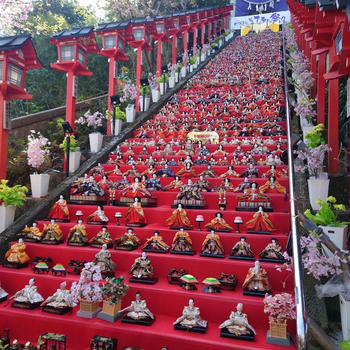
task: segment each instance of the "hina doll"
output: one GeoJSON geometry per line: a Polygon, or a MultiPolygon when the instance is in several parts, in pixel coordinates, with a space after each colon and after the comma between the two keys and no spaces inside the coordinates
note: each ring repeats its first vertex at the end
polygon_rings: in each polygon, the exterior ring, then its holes
{"type": "Polygon", "coordinates": [[[212,170],[211,165],[208,165],[206,170],[203,171],[198,175],[201,176],[209,178],[213,178],[218,176],[217,175],[213,169],[212,170]]]}
{"type": "Polygon", "coordinates": [[[204,179],[203,175],[201,175],[200,174],[199,179],[195,184],[201,191],[210,192],[211,192],[211,187],[209,181],[205,180],[204,179]]]}
{"type": "Polygon", "coordinates": [[[175,235],[173,239],[171,250],[171,253],[176,254],[193,255],[194,253],[192,245],[192,241],[188,233],[189,232],[184,231],[184,228],[180,228],[180,229],[175,235]]]}
{"type": "Polygon", "coordinates": [[[28,285],[27,285],[22,289],[16,292],[10,299],[14,299],[14,301],[11,306],[13,307],[25,309],[33,309],[40,306],[41,302],[44,301],[43,297],[37,292],[37,288],[35,285],[35,279],[33,278],[32,277],[29,281],[28,285]]]}
{"type": "Polygon", "coordinates": [[[141,177],[134,177],[134,182],[129,185],[126,186],[120,193],[121,197],[133,198],[135,197],[144,198],[151,198],[152,195],[150,191],[141,183],[140,178],[141,177]]]}
{"type": "Polygon", "coordinates": [[[259,206],[258,212],[254,213],[253,218],[248,221],[245,223],[246,227],[249,231],[256,232],[266,232],[268,233],[275,230],[275,229],[272,223],[269,218],[268,214],[263,211],[263,207],[259,206]]]}
{"type": "Polygon", "coordinates": [[[116,266],[114,262],[113,262],[111,258],[111,254],[107,249],[107,245],[103,244],[100,251],[99,252],[95,254],[95,257],[93,261],[94,264],[100,267],[101,273],[103,278],[109,277],[113,277],[114,275],[114,271],[116,266]]]}
{"type": "Polygon", "coordinates": [[[200,255],[202,256],[217,257],[224,257],[224,248],[220,241],[220,237],[216,234],[214,230],[210,230],[212,231],[208,234],[207,234],[205,239],[202,244],[202,247],[200,255]]]}
{"type": "Polygon", "coordinates": [[[121,310],[120,309],[120,313],[125,313],[127,314],[123,317],[122,322],[129,323],[133,323],[145,325],[150,325],[153,321],[155,317],[154,316],[148,308],[146,302],[146,301],[141,299],[141,294],[140,292],[136,292],[135,299],[136,300],[131,302],[130,306],[127,307],[121,310]]]}
{"type": "Polygon", "coordinates": [[[8,295],[8,294],[1,286],[1,281],[0,284],[0,303],[6,300],[8,295]]]}
{"type": "Polygon", "coordinates": [[[103,207],[101,206],[97,206],[97,210],[88,216],[86,220],[88,224],[91,224],[104,225],[108,224],[109,219],[108,218],[104,213],[103,207]]]}
{"type": "Polygon", "coordinates": [[[182,228],[187,229],[191,229],[192,227],[191,223],[187,217],[187,214],[181,203],[177,203],[177,208],[173,211],[171,216],[166,220],[166,224],[172,229],[177,229],[182,228]]]}
{"type": "Polygon", "coordinates": [[[55,314],[59,314],[61,315],[70,312],[76,305],[73,300],[70,290],[66,288],[67,282],[65,281],[60,284],[60,288],[56,290],[54,294],[48,297],[41,305],[42,311],[55,314]]]}
{"type": "Polygon", "coordinates": [[[123,175],[128,177],[129,176],[136,178],[134,177],[140,177],[141,175],[137,169],[135,165],[132,165],[131,169],[130,169],[123,173],[123,175]]]}
{"type": "Polygon", "coordinates": [[[142,252],[142,253],[141,257],[136,258],[134,262],[129,271],[129,273],[133,276],[130,280],[130,282],[138,282],[142,283],[153,284],[157,281],[153,276],[153,267],[151,261],[148,257],[146,253],[147,252],[142,252]]]}
{"type": "Polygon", "coordinates": [[[146,180],[145,185],[147,190],[152,191],[162,191],[163,189],[162,185],[161,184],[160,179],[158,179],[155,173],[154,173],[151,178],[146,180]]]}
{"type": "Polygon", "coordinates": [[[265,173],[264,172],[263,177],[268,177],[274,176],[275,178],[280,177],[284,178],[287,177],[286,171],[283,168],[283,171],[277,170],[275,165],[270,165],[270,169],[265,173]]]}
{"type": "Polygon", "coordinates": [[[162,236],[159,235],[159,232],[155,231],[153,236],[147,239],[142,249],[147,252],[156,252],[165,253],[169,250],[169,246],[164,242],[162,236]]]}
{"type": "Polygon", "coordinates": [[[105,174],[110,175],[122,176],[123,174],[120,169],[120,165],[116,164],[114,169],[110,171],[105,172],[107,173],[105,174]]]}
{"type": "Polygon", "coordinates": [[[88,176],[93,176],[93,177],[97,175],[98,176],[104,177],[102,176],[106,175],[104,168],[101,164],[102,163],[98,163],[98,165],[94,167],[89,171],[88,176]]]}
{"type": "Polygon", "coordinates": [[[246,313],[242,313],[243,307],[243,303],[238,303],[235,311],[231,312],[228,320],[224,321],[223,323],[219,325],[219,329],[222,329],[220,334],[222,337],[226,337],[239,338],[249,340],[254,340],[254,335],[255,337],[256,332],[252,326],[248,323],[248,319],[246,313]]]}
{"type": "Polygon", "coordinates": [[[249,164],[249,167],[244,170],[241,174],[240,177],[243,178],[243,177],[254,178],[259,177],[259,169],[253,166],[253,164],[249,164]]]}
{"type": "Polygon", "coordinates": [[[177,176],[180,176],[181,179],[188,179],[193,177],[197,177],[197,176],[196,172],[192,169],[190,164],[187,164],[187,165],[176,173],[177,176]]]}
{"type": "Polygon", "coordinates": [[[33,222],[32,226],[28,228],[27,224],[22,231],[23,240],[25,241],[34,242],[39,242],[41,241],[43,236],[42,233],[38,227],[36,222],[33,222]]]}
{"type": "Polygon", "coordinates": [[[230,258],[241,259],[251,260],[255,260],[254,258],[254,254],[252,251],[248,242],[246,242],[246,239],[244,236],[240,237],[240,241],[236,242],[232,249],[230,254],[230,258]]]}
{"type": "Polygon", "coordinates": [[[102,227],[101,231],[98,232],[96,236],[92,238],[89,242],[90,246],[99,248],[103,246],[102,245],[106,244],[108,246],[106,247],[111,247],[113,245],[113,241],[110,236],[110,234],[107,230],[107,226],[102,226],[102,227]]]}
{"type": "Polygon", "coordinates": [[[279,183],[274,176],[271,176],[267,182],[259,188],[259,192],[262,193],[267,193],[265,192],[272,193],[282,193],[286,195],[286,188],[279,183]]]}
{"type": "Polygon", "coordinates": [[[137,249],[140,243],[140,240],[134,232],[133,234],[133,230],[132,228],[128,228],[126,233],[125,233],[120,237],[117,238],[115,242],[115,249],[120,250],[132,250],[137,249]]]}
{"type": "Polygon", "coordinates": [[[252,181],[249,180],[247,176],[246,178],[245,176],[244,181],[242,181],[234,190],[234,192],[244,192],[244,190],[249,189],[251,187],[252,181]]]}
{"type": "Polygon", "coordinates": [[[30,261],[30,258],[26,252],[26,246],[23,241],[23,239],[19,239],[18,242],[12,245],[5,255],[5,261],[3,262],[3,266],[8,267],[17,268],[21,268],[26,267],[28,262],[30,261]]]}
{"type": "Polygon", "coordinates": [[[169,168],[168,164],[165,164],[162,168],[156,171],[156,175],[160,177],[175,177],[175,175],[172,169],[170,168],[169,168]]]}
{"type": "Polygon", "coordinates": [[[141,227],[146,225],[146,221],[143,209],[141,205],[141,202],[139,197],[134,197],[134,201],[130,206],[127,211],[125,216],[126,226],[134,226],[141,227]]]}
{"type": "Polygon", "coordinates": [[[271,293],[272,291],[267,275],[266,269],[261,268],[259,261],[255,261],[254,267],[249,268],[247,275],[243,284],[243,294],[248,295],[264,296],[267,293],[271,293]]]}
{"type": "Polygon", "coordinates": [[[179,191],[183,185],[183,183],[180,178],[179,176],[175,176],[175,179],[171,181],[168,185],[164,186],[164,191],[179,191]]]}
{"type": "Polygon", "coordinates": [[[64,222],[65,221],[69,221],[69,211],[66,200],[65,201],[63,195],[60,195],[59,199],[53,206],[48,216],[49,219],[55,219],[56,221],[60,221],[64,222]]]}
{"type": "Polygon", "coordinates": [[[175,329],[183,330],[187,330],[195,332],[205,333],[207,326],[207,321],[201,319],[200,314],[200,312],[199,308],[194,306],[194,299],[190,297],[188,306],[185,306],[183,310],[182,314],[173,324],[175,329]]]}
{"type": "Polygon", "coordinates": [[[232,177],[239,177],[239,174],[235,171],[233,166],[231,165],[229,165],[227,169],[229,169],[224,173],[219,176],[219,177],[223,178],[232,177]]]}
{"type": "Polygon", "coordinates": [[[79,246],[83,246],[87,244],[87,234],[85,225],[82,224],[82,220],[80,219],[79,218],[77,224],[73,226],[70,230],[68,235],[67,242],[68,245],[79,246]]]}
{"type": "Polygon", "coordinates": [[[51,219],[50,224],[45,224],[43,228],[42,235],[42,243],[49,244],[57,244],[62,243],[63,239],[63,235],[59,225],[55,222],[55,219],[51,219]]]}
{"type": "Polygon", "coordinates": [[[262,261],[270,261],[283,262],[284,260],[283,251],[281,246],[277,243],[277,239],[276,238],[272,238],[270,243],[266,246],[260,254],[260,256],[259,260],[262,261]]]}
{"type": "Polygon", "coordinates": [[[221,212],[217,212],[215,215],[215,218],[213,219],[208,223],[205,226],[209,231],[212,230],[216,231],[229,232],[233,229],[230,225],[229,226],[223,218],[223,214],[221,212]]]}

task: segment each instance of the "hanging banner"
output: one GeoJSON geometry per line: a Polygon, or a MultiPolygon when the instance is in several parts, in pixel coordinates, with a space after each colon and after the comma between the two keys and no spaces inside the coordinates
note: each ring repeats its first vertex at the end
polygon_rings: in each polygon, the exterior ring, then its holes
{"type": "Polygon", "coordinates": [[[236,0],[236,4],[235,13],[236,16],[243,16],[261,14],[275,12],[287,11],[288,7],[286,1],[287,0],[236,0]]]}
{"type": "Polygon", "coordinates": [[[276,12],[249,16],[233,17],[231,19],[231,29],[235,30],[236,29],[241,29],[241,27],[251,26],[254,24],[273,23],[277,23],[290,22],[290,12],[288,11],[283,11],[281,12],[276,12]]]}

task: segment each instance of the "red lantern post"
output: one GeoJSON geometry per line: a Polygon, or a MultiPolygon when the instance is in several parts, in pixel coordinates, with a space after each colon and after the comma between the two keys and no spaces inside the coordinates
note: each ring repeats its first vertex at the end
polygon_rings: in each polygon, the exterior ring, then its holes
{"type": "MultiPolygon", "coordinates": [[[[99,54],[105,57],[108,57],[109,67],[109,75],[108,98],[108,109],[111,110],[112,109],[111,96],[114,96],[116,92],[116,81],[118,73],[118,61],[126,61],[130,59],[125,53],[125,30],[129,24],[129,20],[126,21],[116,22],[103,24],[99,24],[97,30],[97,34],[102,37],[103,47],[99,52],[99,54]]],[[[111,126],[109,122],[107,125],[107,134],[111,136],[111,126]]]]}
{"type": "Polygon", "coordinates": [[[92,25],[91,27],[76,28],[74,29],[61,31],[53,35],[50,40],[50,43],[57,45],[58,53],[58,61],[50,64],[52,68],[68,73],[67,74],[66,103],[66,119],[74,131],[75,123],[75,104],[78,92],[78,75],[91,76],[93,73],[87,69],[87,59],[89,53],[98,52],[98,48],[92,25]]]}
{"type": "Polygon", "coordinates": [[[188,51],[188,35],[191,28],[191,16],[189,12],[181,12],[180,14],[179,12],[180,18],[180,27],[183,34],[183,40],[184,52],[188,51]]]}
{"type": "Polygon", "coordinates": [[[197,50],[197,44],[198,28],[201,24],[199,14],[199,12],[192,10],[191,12],[190,10],[191,16],[191,20],[192,26],[191,28],[193,32],[193,55],[195,55],[197,50]]]}
{"type": "Polygon", "coordinates": [[[27,69],[41,68],[42,66],[36,54],[30,35],[19,35],[17,36],[1,37],[0,40],[0,179],[5,179],[6,177],[8,150],[8,135],[10,127],[10,98],[21,99],[31,99],[32,95],[26,92],[24,86],[27,69]]]}
{"type": "Polygon", "coordinates": [[[181,32],[180,25],[180,20],[178,15],[174,14],[172,18],[171,16],[167,21],[168,31],[171,39],[172,37],[172,64],[176,64],[176,57],[177,41],[178,35],[179,37],[181,32]]]}

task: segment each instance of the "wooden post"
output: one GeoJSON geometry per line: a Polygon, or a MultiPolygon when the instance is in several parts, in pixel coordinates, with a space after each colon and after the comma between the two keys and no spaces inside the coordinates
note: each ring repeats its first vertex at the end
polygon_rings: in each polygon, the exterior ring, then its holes
{"type": "Polygon", "coordinates": [[[73,71],[68,71],[67,74],[67,78],[66,99],[66,121],[68,121],[74,132],[75,126],[75,107],[76,97],[73,96],[74,88],[74,80],[78,78],[74,75],[73,71]]]}

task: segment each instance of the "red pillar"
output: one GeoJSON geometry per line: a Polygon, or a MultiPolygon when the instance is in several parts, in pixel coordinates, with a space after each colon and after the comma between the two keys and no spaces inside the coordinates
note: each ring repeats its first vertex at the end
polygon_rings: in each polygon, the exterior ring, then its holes
{"type": "Polygon", "coordinates": [[[66,121],[68,121],[74,132],[75,126],[75,105],[76,99],[73,95],[74,83],[74,74],[72,71],[68,71],[70,72],[67,72],[67,78],[66,99],[66,121]]]}
{"type": "Polygon", "coordinates": [[[208,42],[212,41],[211,40],[211,34],[212,22],[209,22],[208,25],[208,42]]]}
{"type": "MultiPolygon", "coordinates": [[[[108,110],[113,110],[113,106],[112,106],[110,97],[114,95],[115,95],[116,89],[116,81],[115,77],[117,72],[115,72],[116,66],[116,61],[114,57],[110,57],[112,58],[109,58],[109,76],[108,95],[108,110]]],[[[107,123],[107,135],[111,135],[112,130],[111,129],[111,123],[107,123]]]]}
{"type": "Polygon", "coordinates": [[[172,38],[172,64],[176,64],[176,57],[177,41],[177,36],[174,34],[172,38]]]}
{"type": "Polygon", "coordinates": [[[202,47],[204,46],[205,42],[205,24],[202,24],[201,29],[201,43],[202,47]]]}
{"type": "Polygon", "coordinates": [[[339,150],[339,132],[338,115],[339,91],[339,79],[333,79],[328,81],[328,144],[332,149],[328,155],[328,172],[331,174],[338,174],[338,161],[334,158],[337,158],[339,150]]]}
{"type": "Polygon", "coordinates": [[[318,55],[318,66],[317,87],[317,121],[318,125],[320,123],[325,124],[325,90],[326,86],[325,85],[325,81],[324,77],[326,65],[326,58],[327,52],[325,52],[318,55]]]}
{"type": "Polygon", "coordinates": [[[8,130],[3,128],[4,119],[5,117],[4,112],[4,108],[5,104],[8,100],[0,93],[0,179],[6,179],[7,164],[8,158],[7,160],[8,154],[8,130]]]}
{"type": "Polygon", "coordinates": [[[197,50],[197,41],[198,29],[199,28],[195,27],[193,33],[193,55],[195,55],[197,50]]]}
{"type": "Polygon", "coordinates": [[[213,36],[215,40],[216,37],[216,21],[214,21],[213,24],[213,36]]]}
{"type": "Polygon", "coordinates": [[[157,43],[157,77],[160,77],[161,73],[162,57],[162,40],[159,39],[157,43]]]}
{"type": "Polygon", "coordinates": [[[139,103],[139,98],[140,94],[139,90],[141,77],[142,71],[142,49],[143,48],[139,47],[137,49],[137,57],[136,76],[136,84],[137,90],[136,107],[135,106],[137,112],[138,111],[140,110],[139,103]]]}
{"type": "Polygon", "coordinates": [[[188,51],[188,32],[187,29],[184,33],[183,37],[184,51],[184,52],[188,51]]]}
{"type": "MultiPolygon", "coordinates": [[[[316,74],[317,68],[317,63],[316,59],[317,57],[316,55],[312,55],[311,51],[310,53],[311,57],[311,67],[312,77],[314,78],[314,82],[312,87],[311,90],[311,97],[314,98],[315,98],[316,92],[316,86],[317,88],[316,82],[317,78],[316,74]]],[[[316,42],[314,41],[313,40],[311,46],[312,46],[311,50],[315,50],[316,48],[316,42]]]]}

